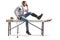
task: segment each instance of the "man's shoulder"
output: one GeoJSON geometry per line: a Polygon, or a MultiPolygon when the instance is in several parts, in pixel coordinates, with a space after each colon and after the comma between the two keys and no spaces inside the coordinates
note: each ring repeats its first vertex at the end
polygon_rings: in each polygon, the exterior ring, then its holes
{"type": "Polygon", "coordinates": [[[21,8],[19,7],[19,6],[15,8],[17,9],[21,8]]]}
{"type": "Polygon", "coordinates": [[[15,11],[22,10],[22,6],[17,6],[15,10],[15,11]]]}

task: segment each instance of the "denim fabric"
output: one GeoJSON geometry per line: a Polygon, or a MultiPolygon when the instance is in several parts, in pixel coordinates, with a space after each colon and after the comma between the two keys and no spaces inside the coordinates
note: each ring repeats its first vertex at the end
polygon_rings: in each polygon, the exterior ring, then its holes
{"type": "Polygon", "coordinates": [[[26,22],[26,31],[29,31],[28,22],[29,21],[25,18],[27,17],[32,14],[30,13],[32,12],[29,12],[21,16],[21,20],[25,22],[26,22]]]}

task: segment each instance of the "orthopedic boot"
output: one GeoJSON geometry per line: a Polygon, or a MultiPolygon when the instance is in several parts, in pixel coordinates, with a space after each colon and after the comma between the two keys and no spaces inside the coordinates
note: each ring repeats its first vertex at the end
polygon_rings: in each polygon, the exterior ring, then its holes
{"type": "Polygon", "coordinates": [[[38,16],[36,14],[32,13],[31,16],[36,17],[38,20],[38,16]]]}
{"type": "Polygon", "coordinates": [[[38,19],[41,19],[43,15],[44,14],[42,14],[38,16],[38,19]]]}

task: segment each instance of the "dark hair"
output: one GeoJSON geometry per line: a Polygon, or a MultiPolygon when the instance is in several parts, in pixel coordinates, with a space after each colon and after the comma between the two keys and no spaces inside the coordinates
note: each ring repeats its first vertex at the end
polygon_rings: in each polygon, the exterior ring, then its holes
{"type": "Polygon", "coordinates": [[[26,1],[22,1],[22,5],[24,5],[26,1]]]}

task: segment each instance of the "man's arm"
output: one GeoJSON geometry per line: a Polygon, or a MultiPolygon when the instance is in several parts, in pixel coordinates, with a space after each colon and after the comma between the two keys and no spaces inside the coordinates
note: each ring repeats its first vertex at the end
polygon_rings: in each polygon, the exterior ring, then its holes
{"type": "Polygon", "coordinates": [[[27,10],[26,10],[28,13],[28,4],[26,4],[27,10]]]}

